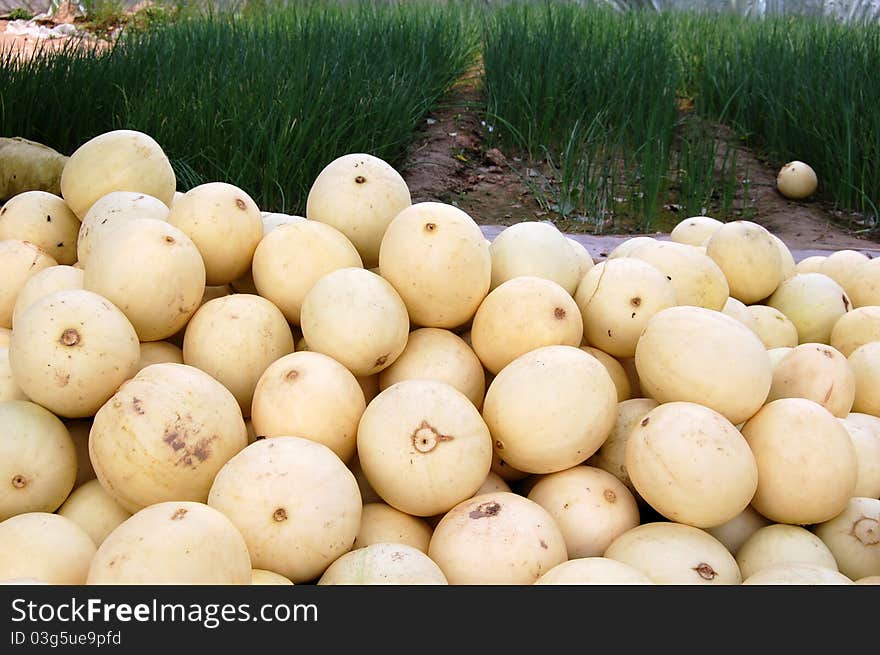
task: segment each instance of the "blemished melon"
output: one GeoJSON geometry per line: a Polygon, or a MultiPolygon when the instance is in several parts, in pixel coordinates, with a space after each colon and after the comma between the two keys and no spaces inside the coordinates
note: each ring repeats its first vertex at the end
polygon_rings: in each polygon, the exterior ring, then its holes
{"type": "Polygon", "coordinates": [[[514,493],[497,492],[477,496],[461,502],[444,515],[435,528],[429,545],[428,556],[439,565],[449,583],[454,585],[477,584],[532,584],[544,573],[568,559],[564,537],[551,515],[537,503],[514,493]]]}
{"type": "Polygon", "coordinates": [[[818,185],[817,175],[811,166],[801,161],[794,160],[786,163],[778,172],[776,182],[778,191],[787,198],[797,200],[806,199],[815,193],[818,185]]]}
{"type": "Polygon", "coordinates": [[[226,462],[247,445],[247,430],[238,404],[231,392],[207,373],[186,364],[162,363],[149,366],[124,383],[96,413],[89,436],[89,454],[97,476],[106,491],[124,508],[133,513],[149,505],[172,500],[205,502],[215,476],[226,462]]]}
{"type": "Polygon", "coordinates": [[[782,312],[797,327],[799,343],[828,343],[834,325],[842,316],[853,308],[852,302],[841,286],[831,278],[821,273],[801,273],[783,281],[772,295],[767,299],[766,304],[782,312]]]}
{"type": "Polygon", "coordinates": [[[754,328],[756,333],[768,350],[781,347],[794,347],[798,345],[798,335],[796,326],[781,311],[766,305],[752,305],[745,308],[754,320],[754,328]]]}
{"type": "Polygon", "coordinates": [[[356,247],[366,269],[378,266],[381,241],[390,222],[402,211],[411,205],[410,191],[402,176],[387,162],[375,156],[365,153],[349,153],[334,160],[322,169],[310,188],[306,203],[306,218],[328,224],[343,233],[356,247]]]}
{"type": "Polygon", "coordinates": [[[880,575],[880,499],[865,497],[851,497],[844,510],[834,517],[814,527],[815,535],[823,541],[833,555],[841,573],[854,580],[880,575]]]}
{"type": "Polygon", "coordinates": [[[670,239],[675,242],[696,246],[704,245],[719,228],[723,226],[722,222],[714,218],[706,216],[692,216],[681,221],[673,228],[670,234],[670,239]]]}
{"type": "Polygon", "coordinates": [[[824,344],[804,343],[795,347],[774,366],[773,379],[767,402],[782,398],[798,397],[813,400],[828,410],[838,418],[845,418],[852,409],[856,393],[856,380],[854,372],[843,354],[832,347],[824,344]]]}
{"type": "Polygon", "coordinates": [[[56,265],[42,270],[30,277],[18,294],[13,310],[12,322],[14,328],[16,315],[20,314],[37,300],[56,291],[76,289],[82,289],[84,282],[84,270],[64,265],[56,265]]]}
{"type": "Polygon", "coordinates": [[[62,196],[76,216],[82,220],[89,209],[100,198],[113,191],[141,192],[155,197],[170,207],[176,190],[176,176],[167,155],[153,137],[135,130],[113,130],[99,135],[85,142],[74,151],[65,165],[61,175],[60,188],[62,196]]]}

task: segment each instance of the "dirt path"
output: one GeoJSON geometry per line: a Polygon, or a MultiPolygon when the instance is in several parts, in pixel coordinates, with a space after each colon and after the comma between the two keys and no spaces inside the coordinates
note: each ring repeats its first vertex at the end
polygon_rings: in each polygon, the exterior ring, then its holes
{"type": "MultiPolygon", "coordinates": [[[[511,169],[526,169],[524,162],[508,158],[497,149],[486,149],[484,142],[485,126],[481,123],[483,106],[476,70],[472,70],[450,92],[419,130],[401,172],[410,187],[414,202],[432,200],[454,204],[470,214],[492,236],[502,227],[524,220],[549,220],[552,216],[541,208],[520,175],[511,169]]],[[[762,162],[748,149],[740,146],[738,156],[751,181],[750,202],[754,209],[749,219],[762,224],[800,254],[846,249],[856,249],[872,256],[880,256],[880,236],[872,240],[845,228],[831,210],[818,201],[793,202],[783,197],[775,189],[776,171],[762,162]]],[[[593,253],[601,253],[630,234],[596,236],[578,233],[576,238],[585,243],[593,253]]]]}

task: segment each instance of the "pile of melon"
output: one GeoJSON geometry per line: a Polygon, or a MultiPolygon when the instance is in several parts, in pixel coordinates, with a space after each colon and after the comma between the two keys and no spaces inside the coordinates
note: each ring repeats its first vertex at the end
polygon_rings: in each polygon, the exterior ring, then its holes
{"type": "Polygon", "coordinates": [[[505,228],[491,243],[468,213],[441,202],[413,202],[404,179],[382,159],[355,152],[329,163],[312,184],[304,217],[262,211],[244,189],[214,181],[180,193],[170,161],[154,138],[120,129],[84,142],[64,164],[60,195],[26,190],[0,208],[0,581],[8,584],[876,584],[880,579],[880,260],[851,249],[796,261],[786,244],[756,223],[691,216],[665,237],[627,238],[601,261],[550,223],[524,222],[505,228]]]}

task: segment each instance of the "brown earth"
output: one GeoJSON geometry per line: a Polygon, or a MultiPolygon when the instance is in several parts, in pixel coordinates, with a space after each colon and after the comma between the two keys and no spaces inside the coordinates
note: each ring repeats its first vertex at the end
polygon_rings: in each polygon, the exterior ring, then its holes
{"type": "MultiPolygon", "coordinates": [[[[481,122],[482,106],[476,71],[472,71],[447,94],[419,130],[401,172],[409,186],[414,202],[432,200],[454,204],[470,214],[491,237],[505,226],[525,220],[554,220],[554,215],[539,205],[522,176],[537,170],[540,164],[525,162],[511,154],[506,155],[497,148],[487,148],[484,139],[486,129],[481,122]]],[[[741,169],[747,171],[751,184],[747,203],[740,197],[740,210],[727,220],[739,217],[761,223],[803,257],[815,251],[852,249],[864,252],[870,256],[880,256],[880,236],[875,232],[872,239],[845,224],[845,217],[818,201],[812,200],[798,202],[785,199],[775,188],[776,171],[745,147],[738,146],[738,159],[741,169]]],[[[604,229],[600,235],[587,224],[559,223],[562,229],[587,245],[596,256],[633,233],[629,230],[604,229]]],[[[685,216],[667,212],[664,223],[667,230],[685,216]]]]}

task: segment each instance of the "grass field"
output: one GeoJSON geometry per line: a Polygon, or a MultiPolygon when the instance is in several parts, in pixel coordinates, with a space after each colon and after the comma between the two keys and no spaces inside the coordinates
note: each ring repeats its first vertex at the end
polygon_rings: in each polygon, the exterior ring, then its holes
{"type": "Polygon", "coordinates": [[[610,218],[623,228],[648,230],[663,222],[665,207],[677,205],[678,215],[706,213],[729,219],[736,202],[742,218],[748,173],[737,160],[738,146],[747,145],[774,169],[795,158],[811,163],[820,178],[819,198],[860,218],[860,225],[876,226],[880,189],[880,77],[880,29],[805,18],[747,19],[725,15],[612,11],[551,1],[498,3],[456,2],[349,3],[345,2],[249,3],[246,11],[150,20],[105,51],[71,47],[24,62],[0,53],[0,134],[24,136],[68,153],[93,135],[115,128],[139,129],[154,136],[172,157],[182,191],[204,181],[222,180],[239,185],[267,210],[302,213],[309,186],[322,167],[341,154],[365,150],[399,166],[416,127],[455,81],[482,56],[485,123],[493,129],[485,142],[521,156],[541,177],[525,178],[544,204],[560,217],[598,228],[610,218]]]}

